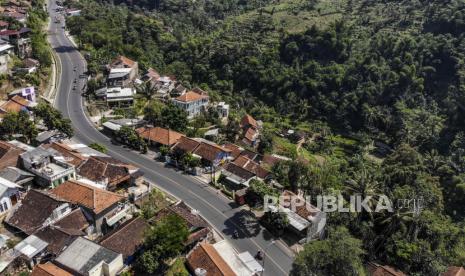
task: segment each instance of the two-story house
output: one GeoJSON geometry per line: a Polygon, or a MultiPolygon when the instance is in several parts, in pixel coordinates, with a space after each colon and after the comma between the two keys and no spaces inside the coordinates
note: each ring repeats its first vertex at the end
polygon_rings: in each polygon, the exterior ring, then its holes
{"type": "Polygon", "coordinates": [[[184,110],[188,113],[188,118],[192,118],[199,114],[199,113],[207,108],[209,101],[209,97],[206,92],[200,91],[196,92],[192,91],[189,91],[184,94],[176,98],[172,99],[172,103],[180,108],[184,110]]]}
{"type": "Polygon", "coordinates": [[[36,183],[43,187],[55,187],[68,180],[76,178],[74,166],[64,161],[60,160],[59,156],[53,154],[51,150],[42,147],[38,147],[30,151],[21,154],[21,160],[24,168],[36,176],[36,183]]]}
{"type": "Polygon", "coordinates": [[[26,234],[30,235],[47,226],[59,220],[69,214],[72,210],[69,203],[48,193],[36,190],[29,190],[21,202],[16,205],[14,209],[10,212],[5,221],[8,225],[17,229],[26,234]]]}
{"type": "Polygon", "coordinates": [[[81,207],[87,219],[93,223],[96,233],[104,233],[116,226],[130,216],[131,212],[131,209],[130,205],[126,204],[126,198],[118,194],[76,181],[72,180],[66,182],[50,191],[54,195],[73,204],[77,205],[81,207]]]}

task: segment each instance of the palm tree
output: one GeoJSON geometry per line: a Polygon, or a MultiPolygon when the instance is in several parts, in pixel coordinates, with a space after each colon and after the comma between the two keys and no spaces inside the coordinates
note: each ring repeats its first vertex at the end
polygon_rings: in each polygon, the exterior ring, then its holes
{"type": "Polygon", "coordinates": [[[435,175],[440,167],[445,164],[444,159],[438,152],[436,149],[432,149],[431,151],[426,153],[424,157],[425,163],[426,166],[431,174],[435,175]]]}
{"type": "MultiPolygon", "coordinates": [[[[377,199],[380,193],[380,185],[377,180],[377,176],[372,172],[362,163],[361,169],[353,173],[352,177],[346,181],[346,185],[345,190],[348,195],[353,195],[360,196],[363,200],[368,197],[372,197],[367,203],[371,210],[375,209],[377,203],[377,199]]],[[[362,215],[367,211],[362,209],[362,214],[359,215],[359,219],[361,219],[362,215]]],[[[370,219],[373,219],[372,213],[368,212],[370,219]]]]}
{"type": "Polygon", "coordinates": [[[137,87],[137,92],[144,95],[149,99],[156,93],[156,89],[154,85],[149,81],[148,81],[143,84],[137,87]]]}

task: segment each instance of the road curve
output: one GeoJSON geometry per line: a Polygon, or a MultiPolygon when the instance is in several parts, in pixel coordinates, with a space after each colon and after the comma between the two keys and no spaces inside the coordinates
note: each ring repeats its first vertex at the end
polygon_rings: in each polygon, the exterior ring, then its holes
{"type": "Polygon", "coordinates": [[[56,3],[52,2],[48,6],[51,21],[49,29],[49,41],[57,56],[57,63],[61,64],[61,74],[57,76],[58,80],[58,91],[54,104],[64,115],[71,120],[75,131],[75,139],[86,144],[97,142],[105,146],[108,150],[108,154],[123,161],[134,164],[140,167],[148,179],[164,190],[187,203],[192,208],[197,209],[206,220],[220,233],[233,244],[238,251],[248,251],[253,255],[259,250],[267,253],[264,261],[265,275],[287,275],[290,271],[293,259],[290,252],[279,242],[271,243],[272,239],[268,232],[263,229],[254,219],[250,217],[249,212],[238,208],[229,200],[207,185],[198,181],[194,178],[182,174],[142,155],[112,144],[109,138],[100,133],[87,118],[83,104],[83,99],[79,92],[84,84],[85,80],[79,79],[79,75],[86,71],[86,64],[82,56],[65,34],[63,27],[64,23],[54,23],[56,3]],[[239,233],[239,239],[233,239],[232,235],[235,228],[239,233]],[[77,89],[73,90],[75,84],[77,89]]]}

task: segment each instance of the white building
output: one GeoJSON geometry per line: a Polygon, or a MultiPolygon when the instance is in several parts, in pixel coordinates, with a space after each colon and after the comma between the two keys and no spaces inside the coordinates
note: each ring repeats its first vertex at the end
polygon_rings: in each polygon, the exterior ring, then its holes
{"type": "Polygon", "coordinates": [[[0,74],[6,74],[8,71],[8,63],[10,60],[10,55],[12,51],[13,47],[13,46],[7,43],[2,43],[4,44],[0,44],[0,74]]]}
{"type": "Polygon", "coordinates": [[[126,88],[120,87],[110,87],[108,88],[103,88],[96,91],[96,95],[106,100],[107,104],[111,106],[129,105],[133,104],[134,96],[136,93],[135,89],[127,87],[126,88]]]}
{"type": "Polygon", "coordinates": [[[225,103],[226,102],[219,102],[217,106],[217,111],[219,115],[220,118],[228,118],[229,115],[230,105],[225,103]]]}
{"type": "Polygon", "coordinates": [[[200,93],[192,91],[189,91],[184,94],[176,98],[172,99],[173,104],[179,107],[184,110],[188,113],[188,118],[192,118],[199,114],[199,113],[207,108],[209,101],[209,96],[205,93],[200,93]]]}
{"type": "Polygon", "coordinates": [[[20,199],[19,186],[12,182],[8,180],[1,177],[0,178],[0,215],[1,215],[9,211],[12,207],[16,205],[20,199]]]}
{"type": "Polygon", "coordinates": [[[21,154],[22,163],[25,169],[38,177],[36,180],[38,184],[44,187],[55,187],[61,184],[70,179],[76,179],[75,170],[74,166],[62,161],[58,160],[60,158],[56,158],[53,153],[41,147],[38,147],[33,150],[21,154]]]}
{"type": "Polygon", "coordinates": [[[69,271],[73,271],[75,275],[102,276],[115,276],[124,266],[122,254],[113,251],[103,247],[89,240],[79,237],[67,247],[55,260],[61,267],[65,267],[69,271]]]}

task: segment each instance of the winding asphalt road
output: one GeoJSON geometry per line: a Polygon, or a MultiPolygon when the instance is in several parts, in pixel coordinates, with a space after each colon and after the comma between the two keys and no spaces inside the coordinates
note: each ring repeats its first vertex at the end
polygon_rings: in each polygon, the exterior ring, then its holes
{"type": "Polygon", "coordinates": [[[79,79],[79,75],[86,71],[86,64],[82,56],[67,37],[64,31],[64,23],[54,23],[56,3],[50,3],[49,10],[51,21],[49,31],[49,40],[58,58],[57,62],[61,67],[61,73],[58,71],[58,90],[54,105],[62,112],[64,116],[71,119],[75,132],[75,139],[85,144],[97,142],[105,146],[108,150],[108,154],[123,161],[137,165],[142,169],[146,177],[160,188],[182,200],[192,208],[197,209],[206,220],[220,233],[233,244],[239,252],[248,251],[253,255],[258,251],[267,252],[264,259],[265,275],[287,275],[290,271],[293,259],[291,252],[280,242],[272,243],[272,236],[261,227],[248,211],[238,208],[229,200],[207,185],[198,181],[194,178],[180,173],[140,154],[128,150],[122,147],[112,144],[109,138],[100,133],[87,118],[83,104],[83,99],[80,92],[85,83],[85,79],[79,79]],[[235,228],[240,234],[236,240],[231,237],[235,228]],[[75,84],[77,89],[73,90],[75,84]]]}

